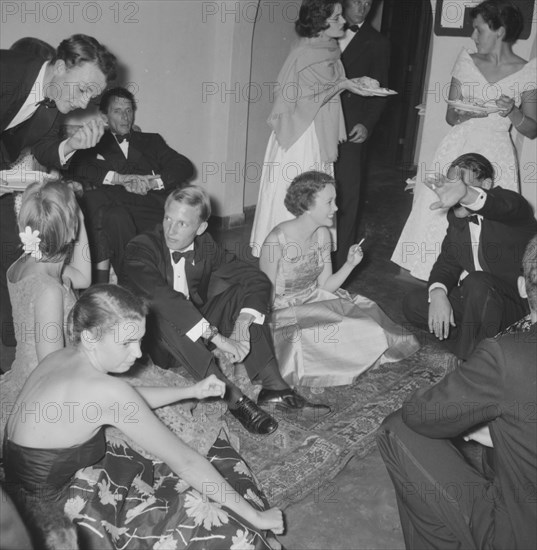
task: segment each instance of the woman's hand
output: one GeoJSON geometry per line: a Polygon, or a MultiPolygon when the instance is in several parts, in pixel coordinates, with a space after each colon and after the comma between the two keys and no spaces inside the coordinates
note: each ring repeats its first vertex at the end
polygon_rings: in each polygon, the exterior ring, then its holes
{"type": "Polygon", "coordinates": [[[284,524],[283,515],[282,511],[278,508],[272,508],[265,511],[257,511],[258,520],[253,522],[255,527],[262,530],[269,530],[276,534],[282,534],[284,531],[284,524]]]}
{"type": "Polygon", "coordinates": [[[514,98],[507,96],[502,94],[499,99],[496,100],[496,106],[501,110],[498,114],[503,117],[507,116],[511,113],[515,106],[514,98]]]}
{"type": "Polygon", "coordinates": [[[220,380],[213,374],[208,377],[193,385],[192,387],[193,393],[193,397],[197,399],[204,399],[210,397],[219,397],[223,398],[226,390],[226,386],[224,382],[220,380]]]}
{"type": "Polygon", "coordinates": [[[358,77],[360,78],[349,79],[346,81],[344,87],[349,91],[358,95],[367,96],[371,96],[373,95],[372,91],[380,86],[378,81],[369,77],[358,77]]]}
{"type": "Polygon", "coordinates": [[[358,265],[362,261],[363,257],[363,250],[359,244],[353,244],[349,249],[347,258],[346,262],[354,267],[358,265]]]}
{"type": "Polygon", "coordinates": [[[485,111],[481,112],[469,111],[462,110],[455,108],[453,110],[456,115],[456,119],[455,123],[460,124],[469,120],[473,118],[483,118],[488,117],[489,113],[485,111]]]}

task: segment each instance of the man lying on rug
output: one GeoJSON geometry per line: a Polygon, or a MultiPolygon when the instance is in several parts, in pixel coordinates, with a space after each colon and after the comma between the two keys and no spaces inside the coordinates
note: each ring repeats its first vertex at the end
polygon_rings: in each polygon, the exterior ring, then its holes
{"type": "Polygon", "coordinates": [[[520,262],[527,243],[537,231],[537,224],[531,206],[519,193],[493,186],[494,168],[486,158],[476,152],[459,156],[450,166],[446,177],[437,173],[425,183],[439,196],[439,201],[431,205],[431,209],[449,208],[447,233],[442,244],[441,252],[434,265],[426,289],[417,290],[405,296],[402,307],[409,322],[428,330],[441,340],[447,340],[450,350],[462,359],[466,359],[482,339],[493,336],[529,313],[526,302],[518,296],[516,280],[520,273],[520,262]]]}
{"type": "Polygon", "coordinates": [[[119,281],[137,294],[146,297],[150,304],[147,335],[144,343],[154,361],[164,367],[183,365],[197,381],[213,373],[227,384],[226,399],[230,411],[249,432],[256,434],[269,434],[277,429],[277,421],[258,406],[274,406],[285,409],[312,409],[318,414],[328,413],[331,409],[325,405],[311,403],[291,389],[281,376],[274,354],[269,327],[264,321],[271,295],[271,285],[265,275],[254,265],[241,261],[216,243],[206,232],[211,211],[209,196],[202,188],[194,185],[172,191],[166,200],[163,224],[151,231],[137,236],[127,245],[124,262],[119,281]],[[229,355],[234,363],[243,361],[252,383],[263,385],[256,404],[242,393],[220,370],[211,351],[215,347],[229,355]],[[208,298],[209,286],[218,277],[229,285],[224,291],[214,297],[208,298]]]}
{"type": "Polygon", "coordinates": [[[525,549],[537,547],[537,502],[535,498],[537,483],[537,436],[535,419],[537,374],[535,363],[537,347],[537,235],[528,244],[522,261],[524,276],[517,279],[520,295],[528,299],[531,323],[525,332],[508,332],[481,342],[469,359],[434,386],[419,390],[406,401],[401,409],[387,418],[379,430],[377,443],[396,490],[400,516],[406,547],[413,550],[437,548],[506,548],[525,549]],[[490,447],[491,461],[484,460],[484,471],[480,472],[469,464],[449,439],[461,435],[490,447]]]}

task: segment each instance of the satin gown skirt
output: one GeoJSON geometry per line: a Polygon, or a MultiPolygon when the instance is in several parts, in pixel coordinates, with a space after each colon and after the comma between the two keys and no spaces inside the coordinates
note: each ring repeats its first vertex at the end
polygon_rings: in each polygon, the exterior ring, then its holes
{"type": "Polygon", "coordinates": [[[419,346],[414,336],[388,318],[373,300],[358,295],[352,298],[345,292],[341,290],[335,295],[317,288],[304,303],[275,311],[272,316],[271,321],[275,346],[282,376],[291,385],[320,386],[333,386],[350,384],[364,371],[376,364],[401,360],[415,352],[419,346]]]}

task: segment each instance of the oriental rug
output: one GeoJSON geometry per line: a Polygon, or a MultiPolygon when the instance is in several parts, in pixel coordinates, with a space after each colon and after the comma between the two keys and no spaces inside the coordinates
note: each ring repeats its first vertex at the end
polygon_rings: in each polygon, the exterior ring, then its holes
{"type": "MultiPolygon", "coordinates": [[[[453,356],[434,345],[426,345],[412,356],[400,362],[375,366],[364,372],[353,385],[325,388],[297,388],[299,392],[313,401],[329,404],[332,409],[330,414],[321,418],[309,416],[302,412],[284,413],[280,411],[272,411],[279,423],[279,430],[268,436],[258,436],[247,433],[229,413],[224,417],[231,431],[239,437],[241,454],[256,474],[259,482],[271,504],[284,508],[301,500],[310,493],[328,487],[330,480],[341,471],[351,457],[363,458],[373,449],[375,432],[385,417],[400,407],[405,397],[418,388],[435,383],[443,376],[453,356]]],[[[255,399],[259,389],[252,386],[244,372],[229,365],[223,360],[222,367],[248,395],[255,399]]]]}

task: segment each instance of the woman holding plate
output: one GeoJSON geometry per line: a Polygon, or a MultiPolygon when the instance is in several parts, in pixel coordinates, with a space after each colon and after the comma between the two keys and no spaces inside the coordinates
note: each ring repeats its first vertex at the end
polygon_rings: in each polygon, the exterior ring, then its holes
{"type": "Polygon", "coordinates": [[[463,48],[456,61],[452,74],[446,119],[452,127],[438,147],[431,165],[421,170],[417,177],[413,207],[391,260],[407,270],[416,278],[426,280],[439,252],[447,227],[446,210],[430,210],[429,206],[436,200],[433,192],[423,184],[426,173],[445,173],[453,160],[462,154],[471,152],[478,153],[490,159],[495,169],[494,183],[505,189],[519,191],[517,158],[510,133],[511,126],[525,137],[535,139],[537,132],[536,58],[526,61],[514,53],[512,48],[523,29],[523,17],[518,7],[508,0],[486,0],[469,11],[474,27],[472,37],[477,47],[477,53],[472,54],[463,48]]]}
{"type": "Polygon", "coordinates": [[[273,131],[266,150],[256,211],[250,243],[254,256],[259,256],[262,245],[270,231],[281,222],[293,218],[284,205],[285,194],[290,183],[295,176],[308,170],[319,170],[333,175],[333,162],[337,159],[338,143],[347,138],[339,94],[345,90],[361,95],[370,96],[374,90],[379,88],[379,81],[366,77],[347,79],[340,58],[341,53],[337,40],[343,36],[345,21],[342,15],[342,6],[340,0],[303,0],[295,26],[299,39],[293,47],[278,76],[273,107],[268,121],[273,131]]]}

